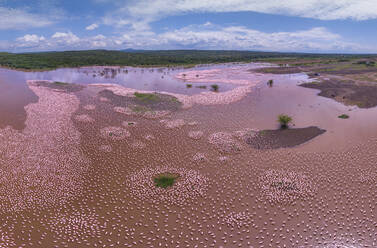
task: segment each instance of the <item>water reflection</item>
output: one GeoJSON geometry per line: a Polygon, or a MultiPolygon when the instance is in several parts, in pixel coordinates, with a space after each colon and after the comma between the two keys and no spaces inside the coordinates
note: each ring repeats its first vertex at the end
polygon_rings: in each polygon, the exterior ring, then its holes
{"type": "MultiPolygon", "coordinates": [[[[210,86],[214,82],[208,83],[204,82],[199,85],[207,87],[195,87],[187,87],[186,83],[174,77],[174,74],[184,69],[152,68],[128,68],[92,67],[90,68],[67,68],[44,72],[18,72],[7,70],[3,70],[2,73],[13,75],[19,75],[23,76],[24,81],[32,79],[39,80],[49,80],[63,82],[85,84],[103,83],[118,84],[126,87],[140,90],[155,91],[164,91],[174,93],[180,93],[188,95],[196,94],[210,90],[210,86]]],[[[236,86],[219,82],[215,83],[219,85],[219,91],[221,92],[233,89],[236,86]]]]}
{"type": "MultiPolygon", "coordinates": [[[[178,68],[145,68],[123,67],[83,67],[81,68],[66,68],[49,71],[25,72],[0,68],[0,129],[9,125],[16,129],[20,130],[24,128],[24,123],[26,119],[26,114],[24,107],[30,103],[38,101],[37,97],[26,85],[26,80],[49,80],[63,82],[82,84],[92,84],[99,83],[118,84],[132,89],[151,91],[160,91],[192,95],[210,91],[212,83],[219,86],[218,92],[228,91],[238,86],[237,85],[218,82],[203,82],[192,84],[178,79],[174,76],[179,72],[192,69],[178,68]]],[[[195,67],[195,70],[202,70],[220,68],[238,67],[247,69],[256,67],[256,64],[224,64],[220,65],[204,65],[195,67]]]]}

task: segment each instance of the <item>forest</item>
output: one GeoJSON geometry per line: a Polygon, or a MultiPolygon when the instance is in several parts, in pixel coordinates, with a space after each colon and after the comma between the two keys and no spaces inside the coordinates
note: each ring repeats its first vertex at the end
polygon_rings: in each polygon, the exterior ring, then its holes
{"type": "Polygon", "coordinates": [[[172,50],[150,51],[145,50],[129,51],[93,50],[85,51],[44,52],[32,53],[0,53],[0,66],[14,69],[31,70],[50,70],[58,68],[67,67],[98,66],[140,66],[144,67],[161,66],[190,66],[200,64],[239,62],[272,61],[280,59],[290,60],[299,59],[328,58],[338,58],[357,57],[360,55],[323,54],[291,53],[263,52],[248,51],[192,50],[172,50]]]}

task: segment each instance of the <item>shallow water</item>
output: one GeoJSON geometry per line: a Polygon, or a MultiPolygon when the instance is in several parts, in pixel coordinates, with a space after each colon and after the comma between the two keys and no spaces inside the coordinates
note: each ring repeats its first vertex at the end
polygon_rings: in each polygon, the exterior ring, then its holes
{"type": "MultiPolygon", "coordinates": [[[[187,88],[186,83],[177,79],[173,75],[176,73],[185,70],[178,68],[157,68],[109,67],[86,67],[81,68],[66,68],[49,71],[24,72],[5,69],[0,69],[0,77],[7,77],[7,81],[25,82],[27,80],[48,80],[62,82],[81,84],[94,84],[99,83],[118,84],[130,88],[149,91],[165,91],[175,93],[180,93],[190,95],[212,90],[211,89],[210,85],[215,83],[208,83],[204,82],[200,84],[195,85],[191,88],[187,88]],[[199,88],[195,86],[206,86],[206,89],[199,88]]],[[[227,91],[235,87],[232,85],[226,84],[219,82],[214,82],[219,85],[219,92],[227,91]]],[[[201,67],[200,69],[208,68],[206,67],[201,67]]]]}
{"type": "MultiPolygon", "coordinates": [[[[365,110],[345,106],[329,99],[317,96],[318,91],[296,86],[299,82],[308,80],[305,75],[259,75],[240,76],[253,80],[258,79],[262,81],[242,100],[226,105],[196,105],[189,109],[179,110],[159,119],[146,119],[139,115],[126,115],[114,111],[114,103],[99,98],[98,92],[102,89],[88,86],[85,90],[68,95],[38,88],[42,107],[33,106],[31,119],[43,116],[46,123],[52,119],[47,128],[41,125],[36,138],[26,131],[21,138],[34,145],[34,149],[21,151],[10,145],[0,151],[1,172],[0,199],[36,198],[51,199],[52,202],[27,202],[28,208],[12,213],[3,207],[0,212],[0,247],[225,247],[373,247],[377,246],[376,227],[377,176],[376,172],[377,130],[375,126],[377,108],[365,110]],[[305,144],[292,148],[262,151],[253,149],[235,136],[230,135],[241,151],[224,152],[208,140],[214,133],[242,131],[249,128],[261,130],[277,128],[276,118],[282,112],[293,116],[295,127],[317,126],[328,131],[305,144]],[[186,199],[186,194],[178,192],[184,204],[180,205],[162,191],[156,194],[151,188],[136,187],[131,179],[136,176],[140,181],[152,179],[139,174],[147,169],[154,169],[164,167],[196,171],[181,178],[189,180],[190,198],[186,199]],[[61,102],[59,109],[70,108],[72,101],[80,104],[70,118],[51,118],[65,111],[55,112],[50,93],[61,102]],[[18,163],[17,157],[26,154],[36,161],[40,158],[33,155],[45,151],[46,156],[38,165],[30,164],[26,158],[18,163]],[[128,135],[118,136],[103,132],[110,127],[125,128],[128,135]],[[198,139],[188,137],[191,131],[201,131],[204,135],[198,139]],[[10,184],[12,175],[28,185],[10,184]],[[338,114],[349,113],[351,118],[347,120],[337,119],[338,114]],[[181,120],[176,128],[170,128],[166,122],[181,120]],[[270,88],[265,83],[272,77],[275,84],[270,88]],[[7,195],[5,189],[10,189],[21,194],[7,195]],[[275,188],[279,183],[291,186],[286,189],[275,188]],[[49,181],[38,180],[44,171],[49,181]],[[60,133],[72,133],[72,137],[60,137],[60,133]],[[74,197],[62,195],[64,191],[72,192],[74,197]],[[203,192],[197,192],[194,185],[200,185],[203,192]],[[66,152],[72,155],[68,160],[66,152]],[[55,156],[47,154],[55,152],[55,156]]],[[[13,144],[12,137],[0,136],[0,145],[13,144]]],[[[184,191],[184,187],[172,187],[172,194],[176,188],[184,191]]],[[[29,120],[30,125],[39,125],[36,121],[29,120]]]]}
{"type": "MultiPolygon", "coordinates": [[[[34,72],[12,70],[8,69],[0,68],[0,117],[0,128],[9,125],[20,130],[24,128],[24,123],[26,119],[26,113],[23,108],[28,104],[37,101],[37,97],[26,85],[26,80],[46,80],[86,85],[91,84],[117,84],[129,88],[146,91],[158,91],[191,95],[212,91],[211,85],[215,84],[219,85],[218,92],[224,92],[235,88],[237,85],[218,82],[206,82],[196,83],[186,82],[175,77],[176,73],[187,71],[190,69],[178,68],[146,68],[124,67],[84,67],[82,68],[66,68],[49,71],[32,71],[34,72]],[[188,89],[187,84],[193,85],[188,89]]],[[[239,64],[222,64],[218,65],[204,65],[195,67],[196,70],[217,69],[221,69],[233,67],[245,67],[245,65],[239,64]]],[[[253,68],[259,65],[249,65],[248,68],[253,68]]],[[[256,80],[252,76],[249,80],[256,80]]]]}
{"type": "Polygon", "coordinates": [[[16,129],[20,130],[24,128],[24,123],[26,119],[26,113],[24,108],[27,104],[38,101],[38,97],[28,88],[22,74],[16,73],[8,73],[8,70],[0,69],[0,128],[3,128],[9,125],[16,129]]]}

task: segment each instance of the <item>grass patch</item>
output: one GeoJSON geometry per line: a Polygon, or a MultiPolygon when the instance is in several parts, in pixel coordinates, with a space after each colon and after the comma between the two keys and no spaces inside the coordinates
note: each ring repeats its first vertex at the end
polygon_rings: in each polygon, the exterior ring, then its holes
{"type": "Polygon", "coordinates": [[[135,92],[134,95],[136,98],[144,102],[156,102],[160,100],[160,97],[159,96],[155,94],[145,93],[141,93],[135,92]]]}
{"type": "Polygon", "coordinates": [[[339,115],[338,118],[343,119],[347,119],[350,117],[346,114],[341,114],[343,115],[339,115]]]}
{"type": "Polygon", "coordinates": [[[171,102],[176,103],[180,103],[180,102],[176,97],[172,97],[171,100],[171,102]]]}
{"type": "Polygon", "coordinates": [[[165,188],[173,186],[175,182],[178,177],[179,176],[174,174],[168,173],[164,173],[159,175],[154,178],[155,185],[156,187],[165,188]]]}
{"type": "Polygon", "coordinates": [[[192,88],[192,84],[186,84],[186,88],[192,88]]]}
{"type": "Polygon", "coordinates": [[[60,86],[65,86],[69,85],[69,83],[61,82],[55,81],[57,82],[52,83],[55,85],[60,86]]]}

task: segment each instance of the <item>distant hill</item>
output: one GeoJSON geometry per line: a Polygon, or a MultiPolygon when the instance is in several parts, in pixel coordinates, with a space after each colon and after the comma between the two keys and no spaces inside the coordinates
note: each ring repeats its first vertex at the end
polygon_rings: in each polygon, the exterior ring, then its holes
{"type": "Polygon", "coordinates": [[[127,48],[127,49],[120,50],[120,51],[125,52],[131,52],[129,53],[136,52],[143,52],[147,50],[135,49],[131,48],[127,48]]]}

